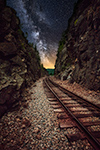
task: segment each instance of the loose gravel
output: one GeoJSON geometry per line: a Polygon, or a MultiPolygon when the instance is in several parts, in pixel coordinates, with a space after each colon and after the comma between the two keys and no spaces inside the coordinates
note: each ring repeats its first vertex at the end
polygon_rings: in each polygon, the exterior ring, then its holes
{"type": "Polygon", "coordinates": [[[95,104],[96,105],[100,106],[100,91],[96,91],[90,90],[86,88],[81,85],[77,84],[76,82],[72,83],[71,84],[69,80],[65,80],[63,81],[58,79],[54,77],[51,77],[52,80],[63,87],[70,91],[83,98],[95,104]]]}
{"type": "Polygon", "coordinates": [[[59,126],[59,121],[57,118],[57,113],[55,113],[53,108],[52,108],[43,88],[43,79],[39,79],[30,89],[26,90],[27,95],[26,93],[24,96],[25,101],[21,102],[19,110],[15,110],[7,113],[1,118],[0,123],[0,149],[3,150],[81,150],[88,150],[93,149],[90,145],[87,140],[79,140],[75,142],[70,143],[66,135],[68,133],[73,132],[77,132],[77,130],[73,128],[74,129],[68,128],[70,129],[60,129],[59,126]]]}

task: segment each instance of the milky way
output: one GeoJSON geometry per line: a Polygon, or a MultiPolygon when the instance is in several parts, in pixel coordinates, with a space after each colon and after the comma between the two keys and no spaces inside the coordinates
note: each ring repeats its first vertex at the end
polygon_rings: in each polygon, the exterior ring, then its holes
{"type": "Polygon", "coordinates": [[[25,34],[27,31],[28,35],[28,38],[27,36],[28,41],[37,45],[37,50],[38,48],[41,58],[41,63],[43,63],[46,68],[53,68],[55,62],[57,49],[58,47],[58,43],[61,37],[63,31],[67,29],[68,20],[70,17],[73,11],[73,7],[75,2],[77,2],[77,0],[7,0],[7,5],[15,9],[17,13],[17,15],[20,19],[21,25],[21,27],[25,34]]]}

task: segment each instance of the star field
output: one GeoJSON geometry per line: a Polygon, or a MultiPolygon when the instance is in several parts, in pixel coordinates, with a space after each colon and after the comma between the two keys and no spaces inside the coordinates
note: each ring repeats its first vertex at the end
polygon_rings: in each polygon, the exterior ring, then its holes
{"type": "Polygon", "coordinates": [[[57,49],[58,47],[58,43],[61,37],[63,31],[67,29],[68,20],[70,17],[73,11],[74,3],[78,1],[76,0],[16,0],[7,0],[7,5],[15,9],[17,13],[17,16],[20,18],[21,24],[22,29],[24,33],[27,32],[28,34],[28,38],[27,36],[28,41],[32,43],[37,45],[37,48],[40,54],[41,59],[41,63],[43,63],[45,68],[53,68],[55,63],[57,49]]]}

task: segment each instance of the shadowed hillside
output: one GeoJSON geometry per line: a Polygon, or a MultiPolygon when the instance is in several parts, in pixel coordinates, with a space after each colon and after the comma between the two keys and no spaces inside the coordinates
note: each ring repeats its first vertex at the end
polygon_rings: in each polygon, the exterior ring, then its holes
{"type": "Polygon", "coordinates": [[[32,44],[28,44],[28,42],[20,28],[20,22],[18,18],[16,16],[16,11],[9,7],[6,7],[6,3],[5,0],[1,0],[0,3],[0,117],[9,107],[10,109],[11,105],[17,101],[19,101],[21,94],[27,86],[31,86],[36,80],[47,73],[45,69],[41,68],[40,63],[40,59],[39,54],[36,48],[35,47],[34,49],[32,44]]]}
{"type": "Polygon", "coordinates": [[[55,68],[55,73],[59,78],[63,80],[70,79],[71,82],[76,82],[83,85],[88,88],[91,89],[96,90],[100,90],[100,1],[98,0],[78,0],[78,2],[75,6],[74,11],[72,16],[69,20],[68,28],[67,29],[62,36],[61,40],[59,43],[59,45],[57,57],[55,68]]]}

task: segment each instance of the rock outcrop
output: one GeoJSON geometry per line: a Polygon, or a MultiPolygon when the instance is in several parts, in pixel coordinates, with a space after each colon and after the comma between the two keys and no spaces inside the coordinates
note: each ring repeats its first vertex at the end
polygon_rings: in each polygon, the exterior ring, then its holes
{"type": "Polygon", "coordinates": [[[41,72],[40,60],[38,51],[28,44],[28,42],[24,36],[24,35],[19,26],[20,22],[18,18],[16,17],[16,13],[12,8],[8,7],[6,7],[6,3],[5,0],[1,0],[0,3],[0,117],[2,116],[7,109],[11,107],[13,103],[14,103],[20,99],[21,92],[23,91],[25,87],[29,86],[39,78],[44,74],[42,70],[41,72]]]}
{"type": "Polygon", "coordinates": [[[55,74],[57,75],[59,74],[60,78],[62,75],[64,70],[67,70],[71,65],[72,70],[71,81],[76,82],[83,85],[88,88],[94,90],[100,90],[100,1],[98,0],[79,0],[76,6],[75,7],[74,12],[72,16],[69,20],[69,23],[67,31],[65,33],[65,42],[62,49],[59,51],[58,52],[58,56],[56,61],[55,70],[55,74]]]}

